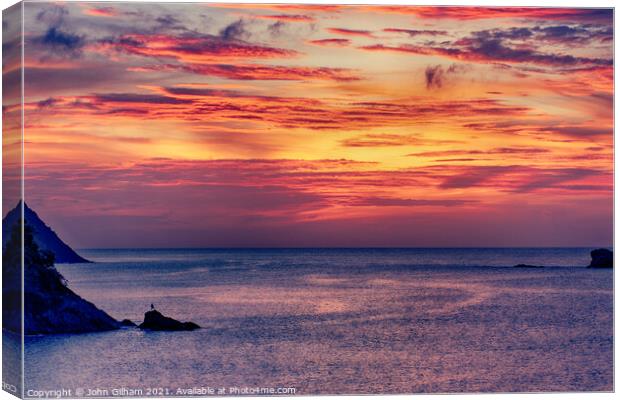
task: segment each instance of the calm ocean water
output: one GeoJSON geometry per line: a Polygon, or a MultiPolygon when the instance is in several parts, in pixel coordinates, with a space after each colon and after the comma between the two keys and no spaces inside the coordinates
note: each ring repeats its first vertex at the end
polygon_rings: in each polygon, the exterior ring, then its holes
{"type": "Polygon", "coordinates": [[[201,325],[203,329],[192,332],[145,332],[135,329],[93,334],[28,337],[26,341],[26,390],[69,388],[100,389],[101,396],[120,388],[133,389],[161,388],[168,394],[187,394],[187,389],[200,388],[230,388],[295,388],[297,394],[611,390],[613,366],[613,271],[582,268],[589,263],[589,249],[293,249],[271,250],[227,249],[197,250],[82,250],[81,254],[97,263],[57,266],[77,293],[119,319],[128,318],[140,323],[151,302],[164,314],[201,325]],[[521,263],[564,268],[525,269],[505,268],[521,263]]]}

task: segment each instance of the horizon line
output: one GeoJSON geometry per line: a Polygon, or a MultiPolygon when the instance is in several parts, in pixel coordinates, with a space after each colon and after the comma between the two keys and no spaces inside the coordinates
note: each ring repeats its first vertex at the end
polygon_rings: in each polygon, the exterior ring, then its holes
{"type": "Polygon", "coordinates": [[[85,250],[183,250],[312,250],[316,249],[329,250],[402,250],[431,249],[588,249],[603,248],[614,249],[613,245],[608,246],[602,245],[594,245],[592,246],[584,245],[578,246],[490,246],[486,247],[476,246],[368,246],[362,247],[340,246],[235,246],[227,247],[223,246],[205,247],[91,247],[77,248],[78,251],[85,250]]]}

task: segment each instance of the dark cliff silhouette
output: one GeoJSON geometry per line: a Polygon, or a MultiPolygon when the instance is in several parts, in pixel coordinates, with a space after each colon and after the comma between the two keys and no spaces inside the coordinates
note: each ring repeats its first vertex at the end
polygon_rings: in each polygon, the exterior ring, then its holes
{"type": "MultiPolygon", "coordinates": [[[[54,254],[56,263],[85,263],[90,262],[76,253],[73,249],[63,242],[53,230],[43,222],[35,212],[24,203],[24,217],[25,223],[29,225],[35,242],[41,250],[50,252],[54,254]]],[[[21,219],[21,202],[4,217],[2,225],[3,233],[3,252],[4,250],[14,225],[21,219]]]]}
{"type": "MultiPolygon", "coordinates": [[[[23,271],[24,305],[23,309],[24,335],[43,334],[93,332],[118,329],[121,324],[91,303],[83,299],[67,287],[67,282],[54,266],[54,253],[50,250],[40,249],[35,239],[32,227],[26,222],[23,233],[24,267],[23,271]]],[[[21,221],[19,218],[10,229],[3,254],[3,328],[20,334],[22,317],[21,297],[22,283],[21,256],[22,242],[21,221]]]]}

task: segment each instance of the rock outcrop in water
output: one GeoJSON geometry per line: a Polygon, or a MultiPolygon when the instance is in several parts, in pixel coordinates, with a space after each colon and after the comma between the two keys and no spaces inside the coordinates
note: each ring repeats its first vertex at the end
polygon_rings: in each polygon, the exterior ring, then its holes
{"type": "MultiPolygon", "coordinates": [[[[60,239],[56,233],[40,219],[36,212],[35,212],[24,203],[24,220],[31,228],[33,237],[35,242],[42,251],[49,251],[54,254],[54,259],[56,263],[86,263],[90,262],[79,255],[70,247],[60,239]]],[[[2,228],[3,230],[3,249],[4,249],[10,236],[11,230],[21,218],[21,201],[15,208],[8,213],[3,220],[2,228]]]]}
{"type": "Polygon", "coordinates": [[[514,268],[544,268],[544,266],[533,265],[525,264],[517,264],[519,265],[515,265],[514,268]]]}
{"type": "Polygon", "coordinates": [[[613,268],[613,252],[607,249],[602,248],[591,251],[591,262],[589,266],[591,268],[613,268]]]}
{"type": "Polygon", "coordinates": [[[166,317],[156,310],[152,310],[145,313],[144,322],[138,326],[140,329],[156,331],[190,331],[200,329],[200,326],[192,322],[181,322],[172,318],[166,317]]]}
{"type": "MultiPolygon", "coordinates": [[[[54,266],[54,252],[40,249],[34,237],[33,231],[29,224],[24,224],[24,259],[24,333],[28,335],[40,334],[79,333],[111,330],[120,328],[120,323],[91,303],[83,299],[67,287],[67,282],[54,266]]],[[[11,228],[3,254],[3,328],[17,333],[21,332],[21,235],[20,222],[19,218],[11,228]]]]}

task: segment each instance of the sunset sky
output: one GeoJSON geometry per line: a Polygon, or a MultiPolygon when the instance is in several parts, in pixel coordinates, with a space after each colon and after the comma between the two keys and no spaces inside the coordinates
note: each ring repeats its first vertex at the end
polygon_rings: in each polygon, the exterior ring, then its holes
{"type": "MultiPolygon", "coordinates": [[[[613,13],[606,9],[474,8],[379,6],[238,5],[106,3],[25,3],[25,120],[26,202],[71,245],[78,248],[106,247],[377,246],[611,246],[613,221],[613,13]]],[[[4,68],[5,79],[15,73],[15,65],[4,68]]],[[[5,115],[18,112],[18,107],[5,107],[5,115]]]]}

